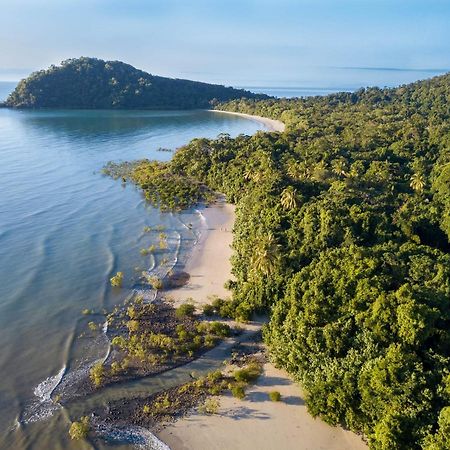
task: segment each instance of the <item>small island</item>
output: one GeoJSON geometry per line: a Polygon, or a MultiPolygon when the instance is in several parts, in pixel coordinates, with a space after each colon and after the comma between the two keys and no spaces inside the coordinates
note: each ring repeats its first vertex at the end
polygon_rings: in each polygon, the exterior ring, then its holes
{"type": "Polygon", "coordinates": [[[59,66],[53,65],[47,69],[35,72],[21,81],[3,104],[3,107],[26,109],[49,108],[72,109],[164,109],[168,110],[183,109],[203,109],[212,107],[218,103],[242,98],[251,99],[270,98],[263,94],[255,94],[246,90],[194,81],[156,76],[119,61],[105,61],[97,58],[81,57],[63,61],[59,66]]]}

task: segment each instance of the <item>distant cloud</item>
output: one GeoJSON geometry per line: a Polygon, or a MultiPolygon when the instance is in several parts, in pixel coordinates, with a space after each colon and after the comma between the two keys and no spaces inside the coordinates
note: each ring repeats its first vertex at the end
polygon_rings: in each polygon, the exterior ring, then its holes
{"type": "Polygon", "coordinates": [[[362,66],[358,67],[350,66],[335,66],[330,68],[334,69],[347,70],[373,71],[381,71],[404,72],[411,72],[434,73],[442,73],[449,72],[450,69],[446,68],[436,69],[438,68],[411,68],[389,67],[366,67],[362,66]]]}

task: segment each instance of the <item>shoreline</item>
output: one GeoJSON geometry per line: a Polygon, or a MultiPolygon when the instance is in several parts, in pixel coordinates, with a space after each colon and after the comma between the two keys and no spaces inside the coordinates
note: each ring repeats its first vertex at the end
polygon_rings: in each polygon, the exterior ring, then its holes
{"type": "Polygon", "coordinates": [[[183,303],[190,297],[197,306],[210,302],[207,298],[216,295],[223,299],[231,296],[230,292],[224,288],[224,284],[231,276],[231,264],[230,259],[232,254],[231,245],[233,237],[232,230],[235,218],[235,209],[234,205],[227,203],[223,196],[213,204],[200,210],[205,220],[206,226],[199,241],[193,248],[185,264],[180,270],[188,273],[190,277],[187,283],[183,286],[163,291],[161,294],[164,298],[173,300],[176,306],[183,303]]]}
{"type": "Polygon", "coordinates": [[[268,129],[267,131],[272,132],[281,132],[285,131],[285,125],[282,121],[268,118],[260,116],[243,113],[235,112],[220,110],[207,110],[210,112],[214,112],[224,114],[229,114],[242,117],[248,119],[264,124],[268,129]]]}

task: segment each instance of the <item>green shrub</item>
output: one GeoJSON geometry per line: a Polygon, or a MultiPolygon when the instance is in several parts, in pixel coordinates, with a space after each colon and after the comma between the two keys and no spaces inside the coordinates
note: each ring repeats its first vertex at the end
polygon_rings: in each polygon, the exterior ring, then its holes
{"type": "Polygon", "coordinates": [[[128,321],[127,321],[126,325],[129,330],[129,332],[137,332],[139,329],[139,321],[135,320],[130,320],[128,321]]]}
{"type": "Polygon", "coordinates": [[[73,422],[70,427],[69,432],[71,439],[76,440],[85,439],[89,433],[90,429],[89,417],[85,416],[78,421],[73,422]]]}
{"type": "Polygon", "coordinates": [[[94,385],[94,386],[99,387],[103,384],[105,375],[105,369],[102,362],[97,362],[90,370],[90,378],[94,385]]]}
{"type": "Polygon", "coordinates": [[[192,317],[195,311],[195,306],[189,303],[187,303],[180,305],[176,310],[176,316],[179,318],[188,317],[192,317]]]}
{"type": "Polygon", "coordinates": [[[204,304],[202,308],[203,312],[204,315],[208,316],[212,316],[214,314],[215,310],[213,306],[209,304],[204,304]]]}
{"type": "Polygon", "coordinates": [[[217,342],[218,338],[216,336],[212,335],[206,335],[204,339],[204,343],[206,347],[210,347],[210,348],[215,346],[217,342]]]}
{"type": "Polygon", "coordinates": [[[213,334],[222,337],[226,337],[230,336],[231,332],[231,328],[228,325],[221,322],[213,322],[209,324],[209,332],[213,334]]]}
{"type": "Polygon", "coordinates": [[[221,371],[220,370],[216,370],[216,371],[211,372],[206,376],[207,380],[214,383],[220,380],[222,377],[223,376],[221,371]]]}
{"type": "Polygon", "coordinates": [[[121,287],[123,282],[123,272],[117,272],[116,275],[111,278],[110,279],[111,286],[116,287],[121,287]]]}
{"type": "Polygon", "coordinates": [[[111,363],[111,374],[114,375],[118,375],[121,371],[121,364],[119,362],[115,361],[111,363]]]}
{"type": "Polygon", "coordinates": [[[247,366],[247,367],[234,371],[233,376],[234,377],[236,381],[250,383],[248,382],[254,381],[258,378],[261,372],[261,367],[256,363],[252,363],[247,366]]]}
{"type": "Polygon", "coordinates": [[[231,392],[233,396],[234,397],[242,400],[243,399],[245,398],[245,391],[242,385],[233,385],[231,388],[231,392]]]}
{"type": "Polygon", "coordinates": [[[214,298],[211,304],[215,311],[218,312],[219,312],[221,307],[223,306],[224,302],[224,300],[218,297],[217,297],[215,298],[214,298]]]}
{"type": "Polygon", "coordinates": [[[209,398],[207,399],[206,399],[203,405],[199,407],[199,412],[203,414],[217,414],[219,409],[220,404],[218,400],[213,398],[209,398]]]}
{"type": "Polygon", "coordinates": [[[271,401],[275,402],[279,402],[281,400],[281,396],[280,392],[276,391],[272,391],[269,393],[269,397],[271,401]]]}

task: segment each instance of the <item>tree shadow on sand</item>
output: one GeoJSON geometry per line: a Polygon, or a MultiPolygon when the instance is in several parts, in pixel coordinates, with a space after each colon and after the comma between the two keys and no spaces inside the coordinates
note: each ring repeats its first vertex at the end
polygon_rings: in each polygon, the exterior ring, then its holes
{"type": "Polygon", "coordinates": [[[268,376],[264,375],[258,383],[259,385],[264,386],[277,386],[277,385],[281,386],[288,385],[292,384],[292,383],[289,379],[281,377],[275,376],[268,376]]]}
{"type": "Polygon", "coordinates": [[[251,419],[266,420],[271,418],[270,415],[248,407],[243,406],[238,408],[233,408],[223,412],[221,415],[230,418],[234,420],[251,419]]]}

